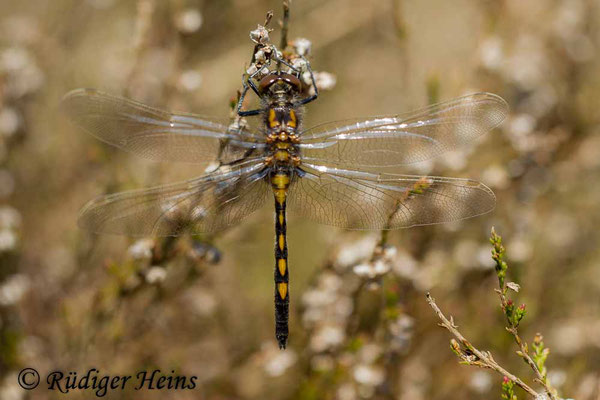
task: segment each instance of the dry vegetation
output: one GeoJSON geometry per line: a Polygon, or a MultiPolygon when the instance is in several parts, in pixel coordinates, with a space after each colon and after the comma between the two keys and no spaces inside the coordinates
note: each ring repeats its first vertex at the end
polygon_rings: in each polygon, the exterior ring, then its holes
{"type": "MultiPolygon", "coordinates": [[[[466,338],[494,354],[495,360],[540,393],[543,388],[531,378],[530,367],[514,354],[514,341],[493,292],[499,283],[487,238],[492,225],[504,236],[511,280],[520,283],[519,303],[527,303],[527,315],[519,324],[519,335],[531,345],[540,330],[551,353],[546,363],[548,383],[567,399],[594,400],[600,398],[600,162],[600,5],[597,0],[412,1],[298,0],[293,3],[289,36],[311,39],[313,68],[336,74],[337,86],[308,106],[306,125],[351,117],[404,111],[480,89],[501,95],[512,106],[510,120],[473,147],[446,154],[434,163],[418,165],[420,173],[475,178],[492,187],[499,200],[493,213],[459,223],[391,232],[386,246],[378,248],[379,234],[343,231],[290,217],[289,234],[292,304],[290,349],[280,352],[273,337],[272,282],[272,209],[267,206],[220,236],[155,242],[86,234],[76,228],[77,211],[95,195],[200,175],[202,166],[150,164],[103,144],[70,125],[57,111],[62,95],[75,87],[94,87],[163,108],[227,117],[253,47],[248,35],[272,8],[280,19],[280,2],[263,0],[53,0],[0,2],[0,396],[1,400],[65,398],[40,388],[28,393],[17,386],[16,375],[23,367],[34,367],[43,374],[54,369],[84,371],[91,367],[115,375],[155,368],[199,377],[196,391],[114,391],[110,399],[384,399],[423,400],[499,398],[506,383],[495,373],[459,365],[424,295],[430,291],[446,314],[452,312],[466,338]]],[[[69,398],[92,398],[92,392],[74,392],[69,398]]],[[[528,395],[514,387],[520,399],[528,395]]]]}

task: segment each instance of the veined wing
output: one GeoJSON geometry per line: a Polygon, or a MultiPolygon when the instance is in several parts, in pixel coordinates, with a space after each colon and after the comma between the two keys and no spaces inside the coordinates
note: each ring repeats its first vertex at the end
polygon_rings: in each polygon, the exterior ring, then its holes
{"type": "Polygon", "coordinates": [[[429,159],[445,151],[462,145],[482,135],[502,122],[508,113],[508,105],[501,97],[488,93],[476,93],[441,103],[404,115],[386,116],[367,119],[358,119],[324,124],[302,132],[302,145],[303,158],[309,162],[326,163],[337,167],[356,168],[363,168],[404,165],[429,159]]]}
{"type": "Polygon", "coordinates": [[[456,221],[490,212],[495,207],[495,196],[489,188],[476,181],[465,179],[388,174],[384,173],[380,174],[339,169],[303,163],[301,168],[306,173],[301,177],[297,177],[289,191],[289,208],[297,212],[302,216],[320,223],[351,229],[394,229],[456,221]]]}
{"type": "Polygon", "coordinates": [[[82,209],[78,223],[84,229],[97,233],[124,234],[138,236],[175,236],[184,232],[197,233],[206,233],[218,231],[239,221],[264,204],[270,189],[264,178],[268,172],[262,161],[248,160],[235,167],[226,166],[215,172],[188,181],[140,190],[124,192],[103,196],[91,201],[82,209]]]}
{"type": "Polygon", "coordinates": [[[93,89],[78,89],[66,94],[60,106],[75,123],[99,139],[124,150],[155,161],[176,161],[198,163],[206,163],[217,160],[221,151],[225,147],[226,160],[220,157],[219,161],[228,162],[238,159],[251,150],[263,147],[261,135],[253,135],[243,130],[232,131],[216,120],[189,114],[177,114],[156,109],[135,101],[102,93],[93,89]]]}

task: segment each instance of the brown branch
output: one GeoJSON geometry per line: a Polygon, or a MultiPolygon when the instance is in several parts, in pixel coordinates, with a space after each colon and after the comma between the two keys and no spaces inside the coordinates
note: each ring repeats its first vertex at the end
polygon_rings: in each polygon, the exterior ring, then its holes
{"type": "Polygon", "coordinates": [[[135,79],[139,72],[142,57],[148,46],[148,35],[150,30],[152,17],[156,6],[155,0],[138,0],[137,5],[137,11],[135,25],[135,31],[133,39],[133,44],[134,62],[127,76],[125,83],[125,95],[130,96],[132,91],[135,79]]]}
{"type": "Polygon", "coordinates": [[[283,52],[287,46],[288,42],[289,17],[290,13],[290,0],[283,0],[283,19],[281,25],[281,35],[280,48],[283,52]]]}
{"type": "Polygon", "coordinates": [[[448,320],[437,305],[429,293],[426,296],[428,303],[441,321],[440,325],[448,330],[459,342],[453,342],[452,347],[454,352],[468,365],[473,365],[493,370],[508,378],[534,398],[538,398],[539,394],[515,375],[509,372],[498,364],[493,358],[492,354],[487,351],[481,351],[474,347],[458,330],[452,319],[448,320]]]}

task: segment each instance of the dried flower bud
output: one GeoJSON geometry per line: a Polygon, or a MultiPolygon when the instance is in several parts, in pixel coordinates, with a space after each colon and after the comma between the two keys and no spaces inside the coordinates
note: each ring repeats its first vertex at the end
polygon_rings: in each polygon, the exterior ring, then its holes
{"type": "Polygon", "coordinates": [[[263,49],[259,49],[255,54],[255,61],[258,63],[265,63],[267,59],[265,52],[263,49]]]}
{"type": "Polygon", "coordinates": [[[252,41],[258,44],[266,44],[270,41],[269,36],[268,30],[263,26],[258,24],[258,28],[250,32],[250,37],[252,41]]]}
{"type": "Polygon", "coordinates": [[[298,55],[304,56],[308,56],[311,52],[312,44],[308,39],[304,38],[296,38],[292,43],[292,45],[295,51],[298,55]]]}
{"type": "Polygon", "coordinates": [[[515,292],[519,292],[520,288],[520,287],[521,286],[516,283],[512,282],[508,282],[506,285],[507,287],[515,292]]]}
{"type": "Polygon", "coordinates": [[[247,68],[246,72],[248,75],[252,75],[258,71],[256,64],[252,64],[247,68]]]}

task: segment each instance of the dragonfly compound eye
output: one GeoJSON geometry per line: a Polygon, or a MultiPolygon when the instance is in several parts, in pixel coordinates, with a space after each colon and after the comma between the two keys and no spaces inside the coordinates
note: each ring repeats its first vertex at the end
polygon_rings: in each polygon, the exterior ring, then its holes
{"type": "Polygon", "coordinates": [[[299,79],[295,76],[290,74],[281,74],[280,79],[292,86],[295,91],[299,92],[301,89],[301,83],[299,79]]]}
{"type": "Polygon", "coordinates": [[[275,74],[269,74],[260,80],[258,88],[261,94],[266,92],[273,84],[279,80],[280,80],[280,76],[275,74]]]}
{"type": "Polygon", "coordinates": [[[290,74],[283,74],[279,75],[275,74],[270,74],[261,79],[259,83],[258,89],[261,94],[266,92],[273,85],[278,82],[283,82],[291,86],[292,90],[298,92],[301,90],[301,83],[299,79],[295,76],[290,74]]]}

